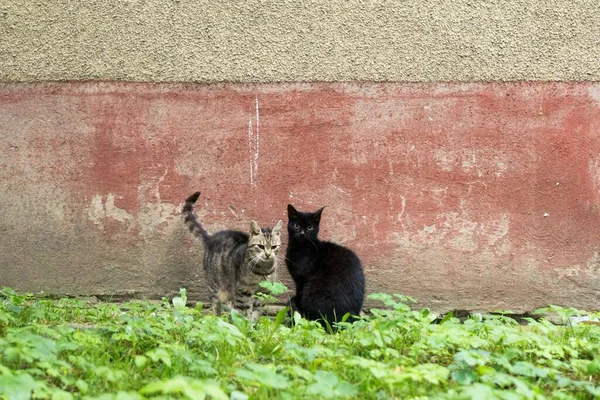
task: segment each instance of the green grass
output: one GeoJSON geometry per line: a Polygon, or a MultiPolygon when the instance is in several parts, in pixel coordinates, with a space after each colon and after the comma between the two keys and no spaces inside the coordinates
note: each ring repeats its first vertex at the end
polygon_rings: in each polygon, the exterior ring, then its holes
{"type": "MultiPolygon", "coordinates": [[[[200,308],[186,307],[185,293],[169,302],[93,303],[75,299],[44,300],[5,289],[0,295],[0,398],[12,399],[164,399],[177,398],[200,399],[278,399],[354,398],[359,399],[505,399],[574,398],[589,399],[600,396],[600,327],[591,325],[557,326],[543,319],[524,326],[503,315],[474,315],[463,323],[450,315],[437,325],[428,310],[414,311],[406,304],[412,300],[403,296],[371,295],[372,299],[380,301],[383,308],[371,310],[371,316],[333,334],[328,334],[316,323],[296,319],[297,324],[291,328],[282,323],[285,315],[281,313],[275,318],[261,318],[254,327],[238,314],[219,317],[202,313],[200,308]]],[[[544,310],[566,318],[578,310],[554,307],[544,310]]]]}

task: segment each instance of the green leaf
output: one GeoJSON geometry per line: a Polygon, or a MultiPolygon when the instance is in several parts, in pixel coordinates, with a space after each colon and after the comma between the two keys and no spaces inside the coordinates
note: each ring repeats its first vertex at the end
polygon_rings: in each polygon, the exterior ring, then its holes
{"type": "Polygon", "coordinates": [[[180,292],[180,296],[175,296],[172,301],[173,305],[176,310],[181,312],[185,307],[187,303],[187,298],[186,289],[181,287],[180,292]]]}
{"type": "Polygon", "coordinates": [[[455,312],[451,311],[444,316],[440,322],[441,325],[449,321],[453,321],[454,317],[454,313],[455,312]]]}
{"type": "Polygon", "coordinates": [[[288,307],[284,307],[283,309],[278,312],[275,318],[274,323],[272,330],[273,331],[275,331],[285,320],[288,314],[289,309],[288,307]]]}
{"type": "Polygon", "coordinates": [[[288,291],[288,288],[284,284],[280,282],[263,281],[259,283],[259,286],[268,290],[272,295],[277,296],[282,294],[288,291]]]}
{"type": "Polygon", "coordinates": [[[466,351],[461,351],[455,354],[454,357],[455,360],[458,365],[465,365],[471,367],[482,365],[484,365],[489,361],[490,357],[490,353],[486,351],[480,350],[464,350],[466,351]]]}
{"type": "Polygon", "coordinates": [[[120,391],[118,392],[117,392],[114,398],[114,400],[142,400],[143,398],[138,393],[132,392],[128,392],[120,391]]]}
{"type": "Polygon", "coordinates": [[[546,378],[548,375],[548,369],[542,368],[537,367],[532,364],[528,362],[521,361],[517,361],[516,363],[509,368],[510,372],[514,374],[529,377],[546,378]]]}
{"type": "Polygon", "coordinates": [[[405,312],[410,311],[410,307],[406,303],[414,303],[416,302],[412,297],[406,296],[395,294],[396,295],[391,295],[384,293],[373,293],[367,296],[370,299],[375,300],[383,302],[386,306],[401,312],[405,312]]]}
{"type": "Polygon", "coordinates": [[[89,387],[88,383],[81,379],[78,379],[75,383],[75,385],[79,390],[82,394],[84,394],[88,393],[89,389],[89,387]]]}
{"type": "Polygon", "coordinates": [[[247,336],[249,331],[251,327],[251,322],[244,316],[234,309],[230,310],[230,314],[233,325],[237,327],[241,333],[245,336],[247,336]]]}
{"type": "Polygon", "coordinates": [[[335,391],[338,397],[354,397],[358,392],[358,391],[355,386],[349,383],[350,382],[342,381],[335,389],[335,391]]]}
{"type": "Polygon", "coordinates": [[[230,396],[230,400],[248,400],[249,398],[250,397],[246,394],[242,392],[235,390],[231,392],[230,396]]]}
{"type": "Polygon", "coordinates": [[[355,386],[348,382],[344,381],[340,381],[338,377],[332,372],[319,370],[314,375],[315,382],[307,387],[307,393],[314,395],[321,396],[325,398],[354,397],[358,392],[355,386]]]}
{"type": "Polygon", "coordinates": [[[597,358],[595,359],[587,365],[587,371],[589,375],[600,375],[600,358],[597,358]]]}
{"type": "Polygon", "coordinates": [[[236,376],[241,379],[249,382],[255,385],[264,386],[275,389],[285,389],[289,387],[290,383],[286,377],[276,372],[273,365],[266,365],[250,363],[243,369],[238,369],[236,372],[236,376]]]}
{"type": "Polygon", "coordinates": [[[485,384],[476,383],[464,389],[462,393],[468,398],[472,400],[485,400],[498,399],[499,397],[495,395],[493,389],[485,384]]]}
{"type": "Polygon", "coordinates": [[[174,378],[151,383],[143,387],[139,392],[146,395],[158,394],[182,394],[188,398],[194,400],[201,400],[205,399],[207,395],[216,400],[228,400],[229,398],[221,388],[216,383],[201,381],[194,379],[181,376],[176,376],[174,378]]]}
{"type": "Polygon", "coordinates": [[[51,400],[73,400],[74,396],[70,393],[56,388],[53,388],[50,390],[51,394],[51,400]]]}
{"type": "Polygon", "coordinates": [[[423,379],[433,384],[437,385],[441,383],[445,383],[448,379],[449,373],[449,369],[441,365],[430,363],[426,363],[424,364],[418,365],[412,368],[412,371],[414,371],[421,375],[423,379]]]}
{"type": "Polygon", "coordinates": [[[351,314],[349,312],[345,314],[342,317],[341,322],[345,322],[350,318],[351,314]]]}
{"type": "Polygon", "coordinates": [[[302,317],[298,311],[294,311],[293,318],[294,325],[301,325],[303,320],[302,317]]]}
{"type": "Polygon", "coordinates": [[[162,348],[158,348],[145,352],[147,356],[154,362],[160,361],[169,367],[171,367],[172,363],[170,354],[164,349],[162,348]]]}
{"type": "Polygon", "coordinates": [[[94,398],[84,397],[85,400],[143,400],[142,396],[135,392],[129,392],[119,391],[114,394],[105,394],[94,398]]]}
{"type": "Polygon", "coordinates": [[[2,290],[2,294],[6,296],[7,297],[12,296],[16,294],[15,290],[9,287],[3,287],[2,290]]]}
{"type": "Polygon", "coordinates": [[[24,373],[19,375],[6,375],[0,376],[0,395],[4,395],[7,399],[14,400],[30,400],[33,391],[38,388],[39,384],[28,374],[24,373]]]}
{"type": "Polygon", "coordinates": [[[470,385],[474,382],[478,380],[478,376],[475,372],[469,369],[460,369],[451,372],[451,376],[453,380],[462,385],[470,385]]]}
{"type": "Polygon", "coordinates": [[[148,362],[148,358],[145,356],[141,355],[137,355],[134,360],[135,365],[139,368],[143,368],[147,363],[148,362]]]}

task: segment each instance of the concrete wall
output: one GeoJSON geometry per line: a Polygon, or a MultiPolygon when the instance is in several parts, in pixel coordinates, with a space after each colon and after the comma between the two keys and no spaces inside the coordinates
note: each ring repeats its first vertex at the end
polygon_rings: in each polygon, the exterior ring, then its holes
{"type": "Polygon", "coordinates": [[[526,0],[473,1],[469,0],[436,1],[330,0],[326,1],[264,0],[226,1],[198,0],[125,0],[86,1],[56,0],[51,1],[3,0],[0,9],[0,81],[20,82],[87,79],[172,82],[393,81],[415,82],[536,80],[600,80],[600,5],[597,0],[555,0],[538,2],[526,0]]]}
{"type": "Polygon", "coordinates": [[[200,262],[202,249],[185,230],[178,211],[183,198],[198,189],[203,191],[198,212],[209,229],[245,228],[252,217],[267,225],[284,218],[288,201],[302,209],[325,207],[323,236],[354,248],[364,261],[370,291],[402,292],[441,312],[450,308],[527,310],[550,303],[596,309],[599,299],[600,131],[600,4],[596,1],[510,1],[386,2],[382,1],[278,2],[136,1],[35,2],[10,0],[0,3],[0,177],[0,284],[34,292],[161,297],[188,287],[192,299],[206,298],[200,262]]]}
{"type": "Polygon", "coordinates": [[[197,212],[211,232],[225,227],[246,230],[251,217],[268,226],[285,217],[286,203],[311,211],[325,205],[322,236],[354,248],[364,261],[370,291],[402,292],[439,311],[451,308],[527,310],[550,302],[587,308],[597,307],[600,283],[600,84],[321,84],[218,86],[99,83],[0,85],[0,212],[2,284],[25,290],[80,294],[136,294],[159,297],[187,286],[193,298],[204,298],[200,247],[185,228],[178,210],[184,198],[197,189],[203,192],[197,212]]]}

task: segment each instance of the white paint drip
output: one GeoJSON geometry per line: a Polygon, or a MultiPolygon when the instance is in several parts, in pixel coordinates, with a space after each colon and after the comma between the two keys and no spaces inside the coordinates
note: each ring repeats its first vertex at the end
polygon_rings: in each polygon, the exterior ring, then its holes
{"type": "Polygon", "coordinates": [[[253,136],[252,125],[252,121],[253,120],[249,119],[248,124],[248,136],[249,150],[250,158],[249,162],[250,170],[250,184],[253,188],[255,184],[254,181],[254,174],[253,159],[253,136]]]}
{"type": "Polygon", "coordinates": [[[159,178],[157,183],[156,184],[155,193],[156,199],[157,199],[159,203],[161,200],[159,189],[160,184],[163,182],[168,172],[168,166],[165,170],[165,171],[161,177],[159,178]]]}
{"type": "Polygon", "coordinates": [[[259,162],[260,140],[260,131],[259,108],[259,104],[258,97],[255,97],[255,117],[256,121],[255,132],[253,130],[252,124],[252,120],[250,117],[248,124],[248,138],[250,157],[250,185],[255,188],[258,177],[258,166],[259,162]]]}
{"type": "Polygon", "coordinates": [[[406,205],[406,197],[404,196],[400,196],[402,201],[402,206],[401,211],[398,215],[398,220],[401,221],[405,211],[406,205]]]}
{"type": "Polygon", "coordinates": [[[260,136],[259,115],[259,108],[258,97],[255,97],[256,120],[256,146],[254,156],[254,165],[255,175],[257,179],[258,177],[258,162],[259,158],[260,136]]]}

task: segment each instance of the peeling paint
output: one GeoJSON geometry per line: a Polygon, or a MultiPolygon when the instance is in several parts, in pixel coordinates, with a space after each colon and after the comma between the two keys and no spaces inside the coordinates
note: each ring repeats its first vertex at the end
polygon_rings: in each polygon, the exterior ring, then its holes
{"type": "Polygon", "coordinates": [[[106,214],[104,207],[103,200],[103,195],[96,195],[92,198],[90,207],[88,209],[88,216],[89,220],[93,222],[94,224],[99,225],[102,223],[102,219],[105,218],[106,214]]]}
{"type": "Polygon", "coordinates": [[[252,118],[248,119],[248,145],[250,153],[250,159],[249,161],[250,169],[249,173],[250,177],[250,187],[255,188],[257,184],[260,153],[260,128],[259,105],[258,97],[256,95],[255,100],[255,127],[253,130],[252,118]]]}
{"type": "Polygon", "coordinates": [[[588,160],[588,172],[591,178],[594,187],[600,195],[600,155],[595,154],[588,160]]]}
{"type": "Polygon", "coordinates": [[[499,177],[507,171],[508,165],[507,155],[499,153],[495,150],[487,149],[483,150],[479,149],[464,149],[459,152],[446,149],[436,149],[433,154],[433,160],[440,169],[450,172],[458,168],[464,172],[480,178],[485,175],[492,174],[499,177]]]}
{"type": "Polygon", "coordinates": [[[454,170],[457,158],[455,152],[449,150],[443,149],[436,149],[433,153],[433,159],[436,163],[442,170],[450,172],[454,170]]]}
{"type": "Polygon", "coordinates": [[[447,307],[473,304],[483,308],[505,305],[527,307],[549,301],[583,307],[597,302],[600,231],[600,116],[597,103],[590,100],[598,84],[553,83],[401,85],[392,83],[268,85],[157,85],[114,83],[50,83],[42,85],[0,85],[0,126],[8,127],[7,146],[0,146],[0,232],[0,261],[3,282],[32,291],[39,287],[91,292],[117,290],[164,294],[194,284],[198,298],[202,296],[201,248],[181,223],[180,205],[195,189],[203,192],[195,212],[210,232],[225,228],[246,230],[249,218],[269,226],[286,217],[285,206],[288,202],[308,211],[325,205],[321,237],[351,246],[364,262],[370,289],[415,295],[423,305],[447,307]]]}
{"type": "Polygon", "coordinates": [[[180,216],[177,206],[167,203],[153,202],[155,203],[148,203],[140,212],[136,217],[137,223],[139,224],[141,236],[150,236],[158,232],[162,232],[163,231],[162,227],[166,224],[172,221],[178,224],[181,223],[180,216]]]}
{"type": "Polygon", "coordinates": [[[110,218],[122,222],[133,220],[133,216],[123,209],[116,207],[114,203],[115,199],[114,194],[110,193],[106,195],[106,200],[104,201],[104,196],[99,194],[93,196],[90,206],[88,209],[88,219],[97,225],[103,226],[103,220],[106,218],[110,218]]]}
{"type": "Polygon", "coordinates": [[[588,91],[590,98],[600,105],[600,84],[593,84],[588,87],[588,91]]]}
{"type": "Polygon", "coordinates": [[[106,201],[104,206],[105,210],[105,216],[108,218],[112,218],[118,221],[123,222],[127,220],[131,220],[133,216],[123,209],[116,207],[114,203],[116,197],[112,194],[110,192],[107,196],[106,201]]]}
{"type": "MultiPolygon", "coordinates": [[[[161,202],[150,202],[145,204],[138,213],[132,214],[123,209],[116,207],[114,203],[115,199],[114,194],[110,193],[105,196],[98,194],[93,197],[87,212],[89,220],[104,230],[106,219],[112,219],[124,224],[125,229],[130,230],[133,226],[138,227],[140,236],[148,236],[154,234],[159,231],[162,225],[176,219],[180,214],[180,210],[173,204],[161,202]]],[[[158,198],[161,195],[157,194],[158,198]]]]}
{"type": "Polygon", "coordinates": [[[444,236],[450,236],[449,242],[450,246],[456,250],[463,251],[475,251],[479,247],[475,238],[477,229],[480,225],[477,223],[456,212],[452,212],[448,213],[443,213],[438,215],[438,218],[441,222],[442,231],[444,232],[444,236]]]}

